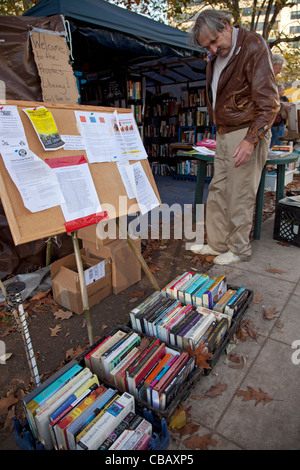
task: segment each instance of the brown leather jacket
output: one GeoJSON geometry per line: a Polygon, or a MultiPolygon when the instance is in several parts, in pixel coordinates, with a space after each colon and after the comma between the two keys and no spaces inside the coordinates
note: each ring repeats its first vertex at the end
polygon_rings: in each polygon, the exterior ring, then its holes
{"type": "Polygon", "coordinates": [[[216,126],[219,133],[224,134],[239,129],[249,127],[245,139],[251,143],[256,144],[265,134],[272,124],[280,107],[280,103],[275,78],[272,67],[269,49],[263,38],[256,33],[239,28],[235,51],[220,76],[218,84],[215,109],[213,113],[211,102],[211,94],[210,86],[212,78],[212,69],[215,57],[207,64],[207,108],[211,119],[216,126]]]}

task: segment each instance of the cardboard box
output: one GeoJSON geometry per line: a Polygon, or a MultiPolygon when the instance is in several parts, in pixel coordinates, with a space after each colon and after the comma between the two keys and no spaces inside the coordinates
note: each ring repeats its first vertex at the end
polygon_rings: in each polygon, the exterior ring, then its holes
{"type": "MultiPolygon", "coordinates": [[[[53,299],[59,304],[77,314],[83,313],[83,305],[79,279],[76,263],[75,254],[71,254],[51,264],[51,272],[53,299]]],[[[96,277],[103,276],[93,281],[93,278],[86,282],[89,305],[91,308],[112,293],[112,282],[111,277],[112,269],[110,258],[103,259],[99,259],[88,257],[85,249],[80,251],[84,270],[86,274],[94,274],[94,270],[90,268],[101,268],[101,273],[96,277]],[[98,265],[100,262],[104,264],[98,265]]]]}
{"type": "MultiPolygon", "coordinates": [[[[112,283],[113,293],[117,294],[124,290],[130,286],[141,280],[141,266],[133,252],[125,239],[119,239],[105,245],[106,246],[97,245],[87,240],[82,240],[83,246],[89,256],[94,256],[98,258],[111,258],[112,264],[112,283]]],[[[134,241],[137,248],[141,251],[141,238],[134,241]]]]}
{"type": "Polygon", "coordinates": [[[91,225],[78,230],[77,235],[79,239],[88,241],[99,246],[104,246],[118,239],[119,239],[119,229],[116,223],[116,219],[110,219],[110,220],[97,223],[98,224],[91,225]],[[106,237],[106,234],[111,237],[111,238],[106,237]]]}

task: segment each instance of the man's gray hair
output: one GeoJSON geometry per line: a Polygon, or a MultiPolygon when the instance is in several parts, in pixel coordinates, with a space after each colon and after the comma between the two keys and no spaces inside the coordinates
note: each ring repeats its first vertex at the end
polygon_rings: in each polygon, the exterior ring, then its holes
{"type": "Polygon", "coordinates": [[[232,19],[232,15],[225,11],[216,10],[212,9],[208,9],[202,11],[197,17],[195,21],[194,25],[190,32],[191,39],[195,45],[199,45],[198,40],[200,32],[204,29],[208,29],[213,35],[217,35],[220,32],[224,31],[226,23],[231,24],[232,19]]]}
{"type": "Polygon", "coordinates": [[[284,57],[280,54],[278,54],[272,53],[271,56],[272,64],[275,65],[285,65],[286,63],[286,61],[284,57]]]}

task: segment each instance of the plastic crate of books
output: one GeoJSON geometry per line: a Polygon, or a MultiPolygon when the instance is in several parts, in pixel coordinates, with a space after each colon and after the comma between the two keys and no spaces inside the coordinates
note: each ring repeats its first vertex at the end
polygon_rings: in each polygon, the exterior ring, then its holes
{"type": "Polygon", "coordinates": [[[283,241],[295,246],[300,247],[300,206],[293,205],[284,203],[285,199],[279,202],[276,206],[274,227],[273,238],[276,240],[283,241]]]}
{"type": "MultiPolygon", "coordinates": [[[[188,358],[187,352],[182,356],[183,352],[176,347],[171,347],[155,338],[136,332],[127,325],[120,325],[100,339],[86,351],[77,358],[78,362],[82,364],[84,361],[87,366],[89,360],[91,367],[97,367],[95,360],[97,352],[97,347],[102,344],[106,338],[111,337],[118,331],[122,331],[127,334],[139,335],[142,341],[147,342],[150,348],[152,342],[157,350],[157,355],[161,350],[161,357],[169,356],[170,360],[173,350],[179,358],[180,355],[184,360],[181,371],[177,380],[171,383],[168,391],[168,395],[165,394],[163,398],[165,405],[162,410],[149,403],[145,395],[141,398],[144,391],[144,382],[141,380],[139,384],[139,390],[135,389],[135,393],[132,393],[135,397],[135,404],[136,412],[146,419],[151,421],[154,430],[160,433],[162,420],[164,420],[168,423],[178,406],[188,395],[202,373],[198,367],[194,367],[194,358],[188,358]],[[93,351],[96,352],[93,363],[93,351]]],[[[118,375],[115,379],[114,383],[106,377],[100,377],[100,380],[111,387],[115,387],[119,390],[124,390],[125,384],[125,373],[121,362],[115,371],[118,375]]],[[[150,373],[155,373],[155,360],[147,370],[148,378],[150,378],[150,373]]],[[[139,355],[136,350],[136,356],[132,350],[132,361],[139,355]]],[[[131,393],[131,388],[126,390],[131,393]]],[[[125,357],[125,369],[127,365],[125,357]]],[[[100,375],[104,372],[101,369],[100,375]]],[[[143,381],[147,378],[143,376],[143,381]]]]}
{"type": "MultiPolygon", "coordinates": [[[[223,340],[216,350],[214,351],[213,356],[206,361],[212,369],[205,369],[205,374],[209,375],[211,371],[216,364],[220,357],[224,352],[229,342],[232,338],[234,334],[237,330],[242,320],[250,306],[254,295],[253,290],[245,289],[245,300],[240,309],[239,308],[233,316],[232,321],[230,327],[225,335],[223,340]]],[[[238,291],[239,287],[229,285],[228,288],[233,289],[238,291]]]]}

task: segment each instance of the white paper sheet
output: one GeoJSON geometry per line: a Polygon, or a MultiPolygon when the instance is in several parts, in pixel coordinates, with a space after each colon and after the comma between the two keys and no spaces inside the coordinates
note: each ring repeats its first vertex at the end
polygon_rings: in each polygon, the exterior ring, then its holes
{"type": "Polygon", "coordinates": [[[197,151],[199,153],[205,155],[215,155],[215,151],[210,149],[206,147],[200,146],[193,146],[193,149],[197,151]]]}
{"type": "Polygon", "coordinates": [[[125,187],[128,198],[131,199],[135,198],[135,192],[131,181],[128,176],[128,172],[127,169],[130,165],[127,163],[117,163],[118,169],[120,173],[122,180],[123,183],[125,187]]]}
{"type": "Polygon", "coordinates": [[[1,149],[2,157],[6,168],[12,179],[19,191],[26,208],[32,212],[36,212],[50,208],[65,202],[55,174],[44,161],[37,156],[29,149],[15,149],[5,150],[1,149]]]}
{"type": "Polygon", "coordinates": [[[56,166],[53,170],[57,177],[65,202],[60,205],[66,222],[68,222],[102,212],[102,210],[90,171],[87,163],[82,163],[65,166],[56,166]]]}
{"type": "Polygon", "coordinates": [[[65,143],[63,147],[64,150],[85,150],[85,144],[84,144],[82,136],[74,135],[62,135],[61,137],[62,139],[65,143]]]}
{"type": "Polygon", "coordinates": [[[89,163],[117,161],[121,156],[121,151],[115,138],[110,120],[111,118],[109,114],[93,112],[75,111],[76,120],[85,146],[87,156],[89,163]]]}
{"type": "Polygon", "coordinates": [[[125,113],[120,114],[115,111],[114,114],[116,115],[119,127],[125,147],[128,159],[131,160],[139,160],[148,158],[147,154],[144,147],[135,119],[132,113],[125,113]]]}
{"type": "Polygon", "coordinates": [[[9,148],[9,147],[14,149],[19,148],[28,148],[28,144],[22,122],[18,111],[17,106],[9,105],[0,105],[0,150],[2,153],[2,148],[9,148]]]}
{"type": "Polygon", "coordinates": [[[146,214],[148,212],[158,206],[159,206],[159,202],[157,197],[150,183],[140,162],[136,162],[126,167],[126,170],[132,186],[134,189],[136,198],[142,215],[146,214]]]}

